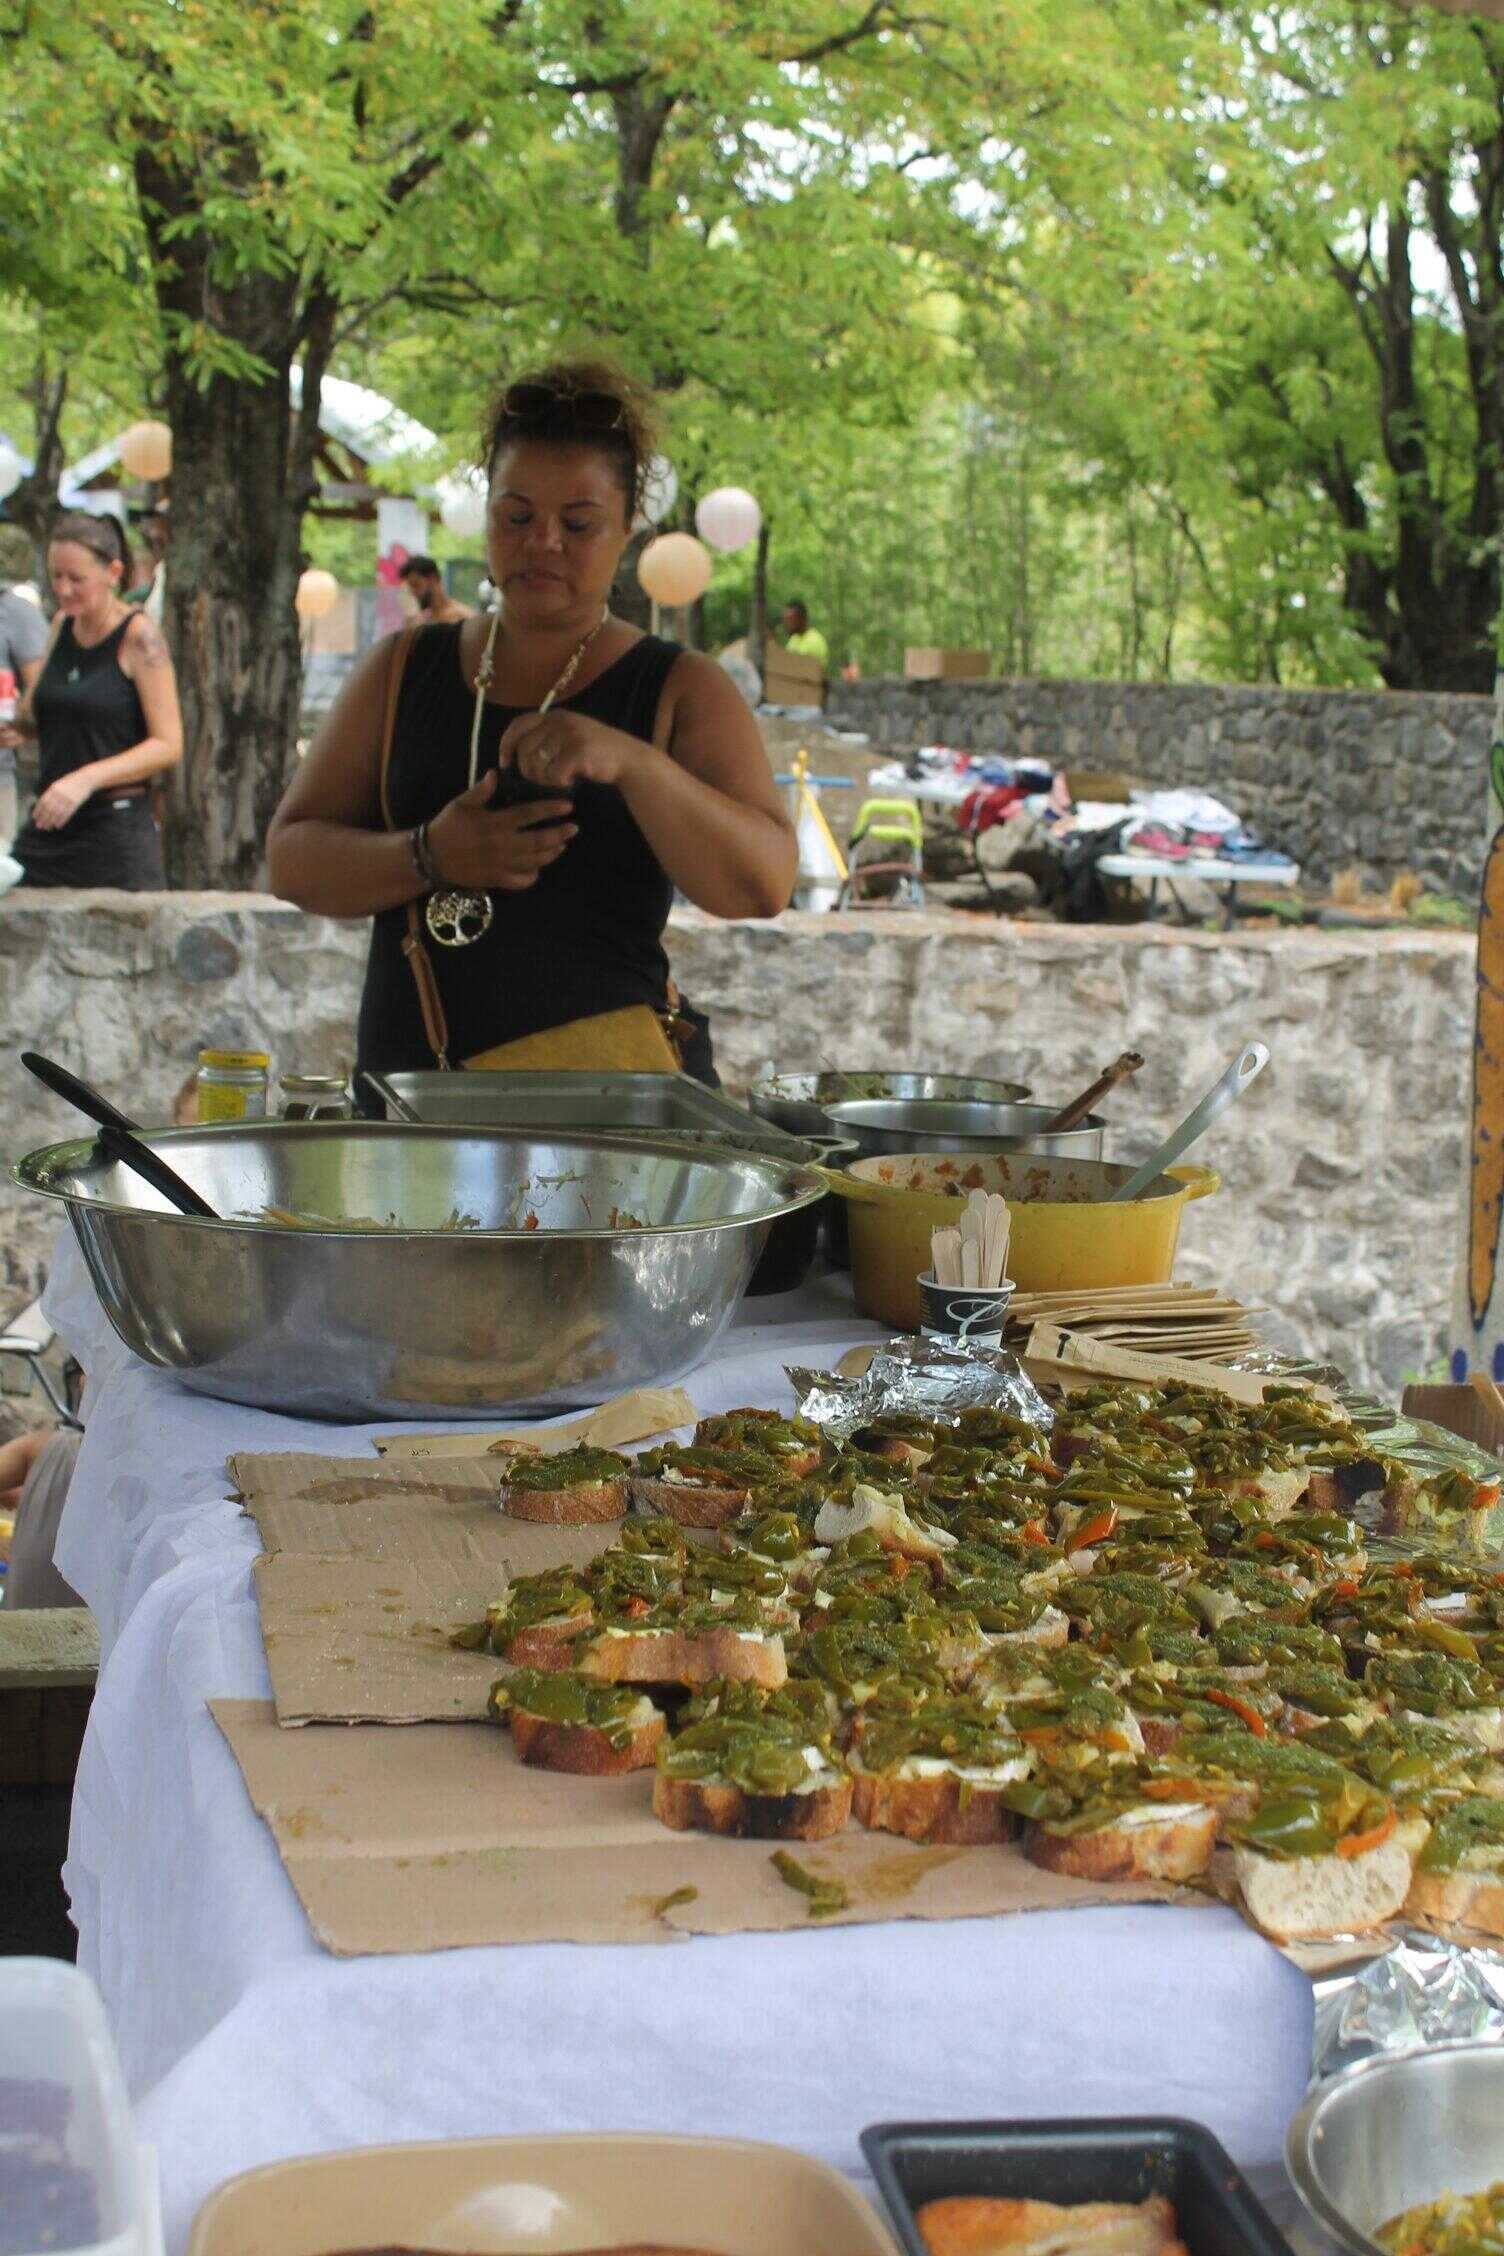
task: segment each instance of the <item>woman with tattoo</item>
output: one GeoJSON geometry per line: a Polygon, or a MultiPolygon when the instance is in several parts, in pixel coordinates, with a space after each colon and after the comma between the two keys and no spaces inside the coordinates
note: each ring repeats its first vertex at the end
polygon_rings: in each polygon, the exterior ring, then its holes
{"type": "Polygon", "coordinates": [[[154,889],[166,886],[160,841],[150,804],[150,782],[181,760],[182,734],[174,669],[160,628],[122,600],[121,587],[130,580],[130,555],[116,519],[73,512],[60,517],[49,536],[48,565],[57,608],[43,669],[22,704],[15,731],[0,730],[0,750],[24,734],[37,738],[38,796],[10,851],[23,867],[25,886],[154,889]]]}

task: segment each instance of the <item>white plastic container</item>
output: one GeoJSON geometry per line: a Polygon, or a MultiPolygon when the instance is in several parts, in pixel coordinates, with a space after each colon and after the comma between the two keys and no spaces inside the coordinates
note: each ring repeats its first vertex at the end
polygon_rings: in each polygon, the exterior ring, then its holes
{"type": "MultiPolygon", "coordinates": [[[[45,2243],[47,2256],[158,2256],[160,2237],[154,2167],[137,2146],[121,2068],[97,1990],[88,1978],[67,1962],[42,1958],[0,1958],[0,2209],[13,2235],[34,2206],[45,2174],[53,2224],[45,2243]]],[[[43,2243],[22,2239],[24,2256],[39,2256],[43,2243]]]]}

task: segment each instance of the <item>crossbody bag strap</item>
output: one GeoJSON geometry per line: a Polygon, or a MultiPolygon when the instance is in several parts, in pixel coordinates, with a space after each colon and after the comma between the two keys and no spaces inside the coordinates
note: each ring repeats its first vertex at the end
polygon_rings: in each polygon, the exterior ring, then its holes
{"type": "MultiPolygon", "coordinates": [[[[422,938],[419,901],[412,900],[406,906],[406,931],[401,946],[413,976],[425,1033],[439,1069],[450,1070],[447,1020],[431,960],[422,938]]],[[[395,830],[389,790],[390,767],[401,684],[410,652],[420,628],[416,624],[403,630],[394,643],[388,674],[379,770],[380,805],[386,829],[395,830]]]]}

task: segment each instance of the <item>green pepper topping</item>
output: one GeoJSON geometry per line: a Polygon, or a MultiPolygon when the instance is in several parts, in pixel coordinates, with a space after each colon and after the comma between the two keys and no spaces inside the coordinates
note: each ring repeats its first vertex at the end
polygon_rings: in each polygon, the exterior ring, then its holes
{"type": "Polygon", "coordinates": [[[1504,1863],[1504,1801],[1492,1795],[1471,1795],[1439,1813],[1418,1861],[1423,1869],[1445,1872],[1455,1872],[1472,1851],[1486,1851],[1489,1863],[1504,1863]]]}
{"type": "Polygon", "coordinates": [[[812,1920],[832,1916],[847,1908],[850,1901],[850,1893],[845,1884],[813,1874],[797,1862],[787,1851],[779,1850],[772,1853],[769,1861],[784,1883],[808,1898],[808,1915],[812,1920]]]}
{"type": "Polygon", "coordinates": [[[508,1463],[502,1478],[510,1486],[531,1491],[547,1491],[582,1485],[597,1485],[625,1478],[632,1468],[628,1460],[615,1451],[580,1446],[551,1456],[529,1456],[508,1463]]]}
{"type": "Polygon", "coordinates": [[[614,1749],[628,1745],[636,1725],[633,1719],[644,1697],[639,1687],[601,1683],[572,1671],[546,1672],[520,1668],[492,1685],[488,1705],[490,1715],[502,1722],[513,1709],[555,1723],[592,1727],[605,1733],[614,1749]]]}

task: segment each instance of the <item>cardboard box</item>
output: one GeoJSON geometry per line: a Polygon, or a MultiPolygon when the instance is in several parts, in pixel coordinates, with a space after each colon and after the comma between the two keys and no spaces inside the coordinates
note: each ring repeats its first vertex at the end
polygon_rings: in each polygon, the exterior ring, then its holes
{"type": "Polygon", "coordinates": [[[934,646],[912,646],[905,649],[904,677],[915,680],[956,679],[974,679],[986,677],[990,669],[990,656],[984,651],[969,649],[951,649],[934,646]]]}
{"type": "Polygon", "coordinates": [[[1118,772],[1067,768],[1064,772],[1067,789],[1074,804],[1090,803],[1130,805],[1131,801],[1131,785],[1128,777],[1118,772]]]}
{"type": "Polygon", "coordinates": [[[809,655],[792,652],[769,636],[766,644],[763,669],[764,701],[787,706],[824,705],[824,674],[819,660],[809,655]]]}
{"type": "Polygon", "coordinates": [[[1496,1456],[1504,1456],[1504,1395],[1490,1380],[1481,1376],[1463,1384],[1430,1385],[1416,1384],[1405,1387],[1402,1399],[1403,1415],[1436,1425],[1496,1456]]]}

